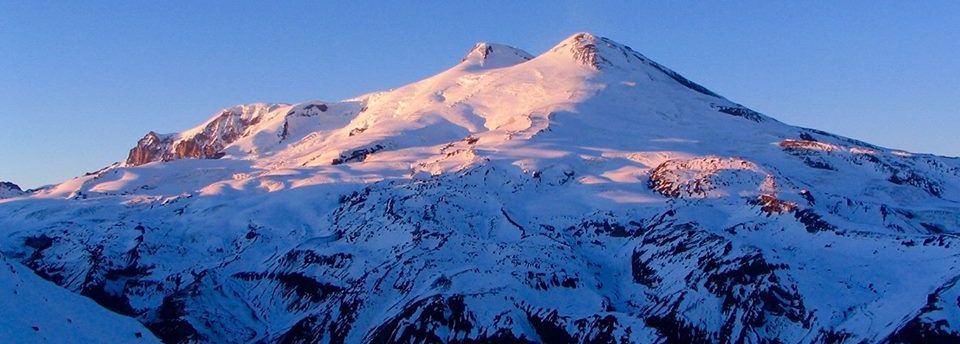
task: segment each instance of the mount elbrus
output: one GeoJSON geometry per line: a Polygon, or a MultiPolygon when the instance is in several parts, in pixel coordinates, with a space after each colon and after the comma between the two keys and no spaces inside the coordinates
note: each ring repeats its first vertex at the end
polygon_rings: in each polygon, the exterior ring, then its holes
{"type": "MultiPolygon", "coordinates": [[[[816,130],[790,126],[724,98],[623,45],[602,37],[580,32],[537,57],[506,45],[479,43],[453,68],[415,83],[338,102],[241,105],[224,109],[196,128],[173,134],[149,133],[133,148],[125,161],[64,183],[0,199],[0,247],[7,260],[28,267],[41,277],[140,322],[163,342],[270,343],[452,342],[825,343],[960,341],[960,240],[960,160],[889,149],[816,130]]],[[[6,319],[23,311],[4,308],[6,319]]]]}

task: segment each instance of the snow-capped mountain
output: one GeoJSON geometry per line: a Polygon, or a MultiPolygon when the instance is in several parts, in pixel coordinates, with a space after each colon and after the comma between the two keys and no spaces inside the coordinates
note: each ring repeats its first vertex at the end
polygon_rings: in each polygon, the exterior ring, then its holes
{"type": "Polygon", "coordinates": [[[960,341],[960,254],[960,160],[880,147],[820,131],[787,125],[722,97],[624,45],[587,33],[578,33],[538,56],[504,45],[479,43],[455,66],[432,77],[399,88],[336,102],[313,101],[299,104],[249,104],[225,109],[195,128],[175,134],[148,133],[121,163],[21,197],[0,200],[0,249],[50,281],[94,300],[110,310],[137,318],[164,342],[255,343],[459,342],[828,343],[960,341]]]}

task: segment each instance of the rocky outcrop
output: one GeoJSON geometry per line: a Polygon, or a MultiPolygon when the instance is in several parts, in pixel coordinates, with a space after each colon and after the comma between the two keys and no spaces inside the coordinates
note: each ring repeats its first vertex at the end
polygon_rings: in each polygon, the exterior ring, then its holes
{"type": "Polygon", "coordinates": [[[773,188],[774,184],[771,177],[754,163],[736,158],[706,157],[684,160],[671,160],[663,163],[652,171],[648,184],[650,188],[665,196],[673,198],[715,198],[741,195],[745,192],[757,194],[765,191],[770,192],[775,190],[764,190],[764,188],[773,188]]]}
{"type": "Polygon", "coordinates": [[[223,149],[244,135],[250,127],[259,123],[270,106],[266,104],[253,104],[224,109],[201,127],[179,134],[162,135],[151,131],[138,141],[137,146],[131,149],[125,162],[129,166],[137,166],[158,161],[168,161],[182,159],[218,159],[224,155],[223,149]]]}
{"type": "Polygon", "coordinates": [[[162,135],[151,131],[138,141],[137,145],[131,149],[126,160],[126,164],[132,166],[137,166],[156,161],[164,161],[168,160],[169,152],[173,139],[172,135],[162,135]]]}
{"type": "Polygon", "coordinates": [[[348,154],[346,153],[340,154],[339,158],[335,158],[331,161],[331,165],[338,165],[346,163],[355,162],[361,162],[365,160],[370,155],[379,151],[383,150],[385,148],[382,144],[377,144],[372,146],[355,150],[354,150],[348,154]]]}
{"type": "Polygon", "coordinates": [[[722,113],[730,115],[747,119],[756,122],[763,122],[767,117],[755,111],[738,104],[735,106],[726,106],[713,104],[710,106],[722,113]]]}
{"type": "Polygon", "coordinates": [[[0,182],[0,198],[13,197],[23,195],[25,192],[17,185],[13,183],[9,182],[0,182]]]}

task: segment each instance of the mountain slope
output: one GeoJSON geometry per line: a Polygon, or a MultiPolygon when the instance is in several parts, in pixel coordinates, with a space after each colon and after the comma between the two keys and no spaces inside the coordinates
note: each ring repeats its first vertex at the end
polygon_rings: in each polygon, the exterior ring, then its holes
{"type": "Polygon", "coordinates": [[[49,282],[43,280],[28,269],[0,255],[0,292],[4,293],[0,301],[0,307],[5,313],[0,320],[0,337],[9,342],[24,343],[78,343],[101,342],[124,343],[160,343],[148,330],[134,320],[120,316],[102,308],[92,301],[64,290],[49,282]]]}
{"type": "Polygon", "coordinates": [[[726,99],[617,42],[579,32],[537,57],[507,46],[480,42],[455,66],[432,77],[399,88],[343,101],[244,105],[225,109],[194,129],[174,134],[147,134],[122,163],[15,199],[0,200],[0,248],[45,278],[91,298],[114,311],[138,318],[165,342],[771,342],[810,343],[909,342],[938,337],[957,341],[957,236],[960,226],[960,160],[883,148],[820,131],[791,126],[726,99]]]}

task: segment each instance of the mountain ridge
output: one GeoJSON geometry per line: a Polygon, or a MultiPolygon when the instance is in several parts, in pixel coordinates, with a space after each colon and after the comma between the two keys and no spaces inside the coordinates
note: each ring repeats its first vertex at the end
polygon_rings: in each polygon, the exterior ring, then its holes
{"type": "MultiPolygon", "coordinates": [[[[480,42],[464,57],[463,62],[434,77],[386,93],[393,93],[426,83],[428,89],[434,87],[436,83],[455,84],[460,87],[465,82],[475,82],[478,77],[510,73],[512,69],[523,68],[527,63],[538,64],[534,71],[538,78],[543,78],[543,73],[560,72],[567,75],[558,77],[558,84],[568,84],[558,88],[564,93],[578,93],[584,96],[593,91],[586,84],[589,79],[616,72],[601,71],[600,64],[610,67],[615,59],[619,58],[617,67],[637,69],[647,67],[646,73],[661,73],[684,87],[718,99],[710,104],[715,110],[731,115],[746,118],[757,122],[770,119],[763,115],[722,98],[707,89],[648,59],[624,45],[587,33],[576,33],[539,56],[534,57],[519,49],[504,45],[480,42]],[[488,57],[498,59],[492,65],[482,66],[488,57]],[[589,68],[582,71],[571,63],[589,68]],[[483,68],[475,70],[470,68],[475,65],[483,68]]],[[[287,138],[283,131],[290,128],[290,121],[283,121],[283,130],[276,127],[256,128],[250,127],[259,123],[261,117],[280,117],[284,114],[262,113],[264,107],[272,109],[291,107],[285,116],[293,114],[292,105],[282,104],[250,104],[234,106],[221,111],[201,126],[169,137],[176,142],[160,142],[149,134],[132,151],[125,164],[135,166],[154,161],[166,161],[182,158],[217,158],[227,154],[223,149],[241,136],[258,134],[263,129],[280,131],[276,134],[282,141],[287,138]],[[240,118],[245,116],[252,118],[249,123],[224,123],[231,118],[240,118]],[[243,111],[246,106],[262,112],[255,116],[243,111]],[[227,131],[218,135],[214,131],[218,125],[227,131]]],[[[436,101],[451,106],[439,90],[434,94],[419,95],[417,107],[428,107],[436,101]]],[[[381,92],[354,98],[361,106],[355,115],[369,107],[369,102],[385,93],[381,92]]],[[[457,123],[470,119],[458,118],[452,121],[472,134],[481,129],[473,125],[457,123]]],[[[515,113],[493,120],[500,124],[524,119],[511,118],[523,114],[515,113]]],[[[350,131],[356,134],[368,129],[369,124],[359,124],[350,131]]],[[[308,102],[300,106],[316,106],[326,108],[330,102],[308,102]]],[[[549,102],[543,102],[547,106],[555,106],[557,101],[549,102]]],[[[622,81],[622,83],[635,85],[636,81],[622,81]]],[[[247,147],[249,152],[257,147],[247,147]]],[[[488,117],[479,120],[490,121],[488,117]]],[[[375,122],[379,118],[369,118],[375,122]]],[[[335,157],[326,160],[333,161],[335,157]]]]}

